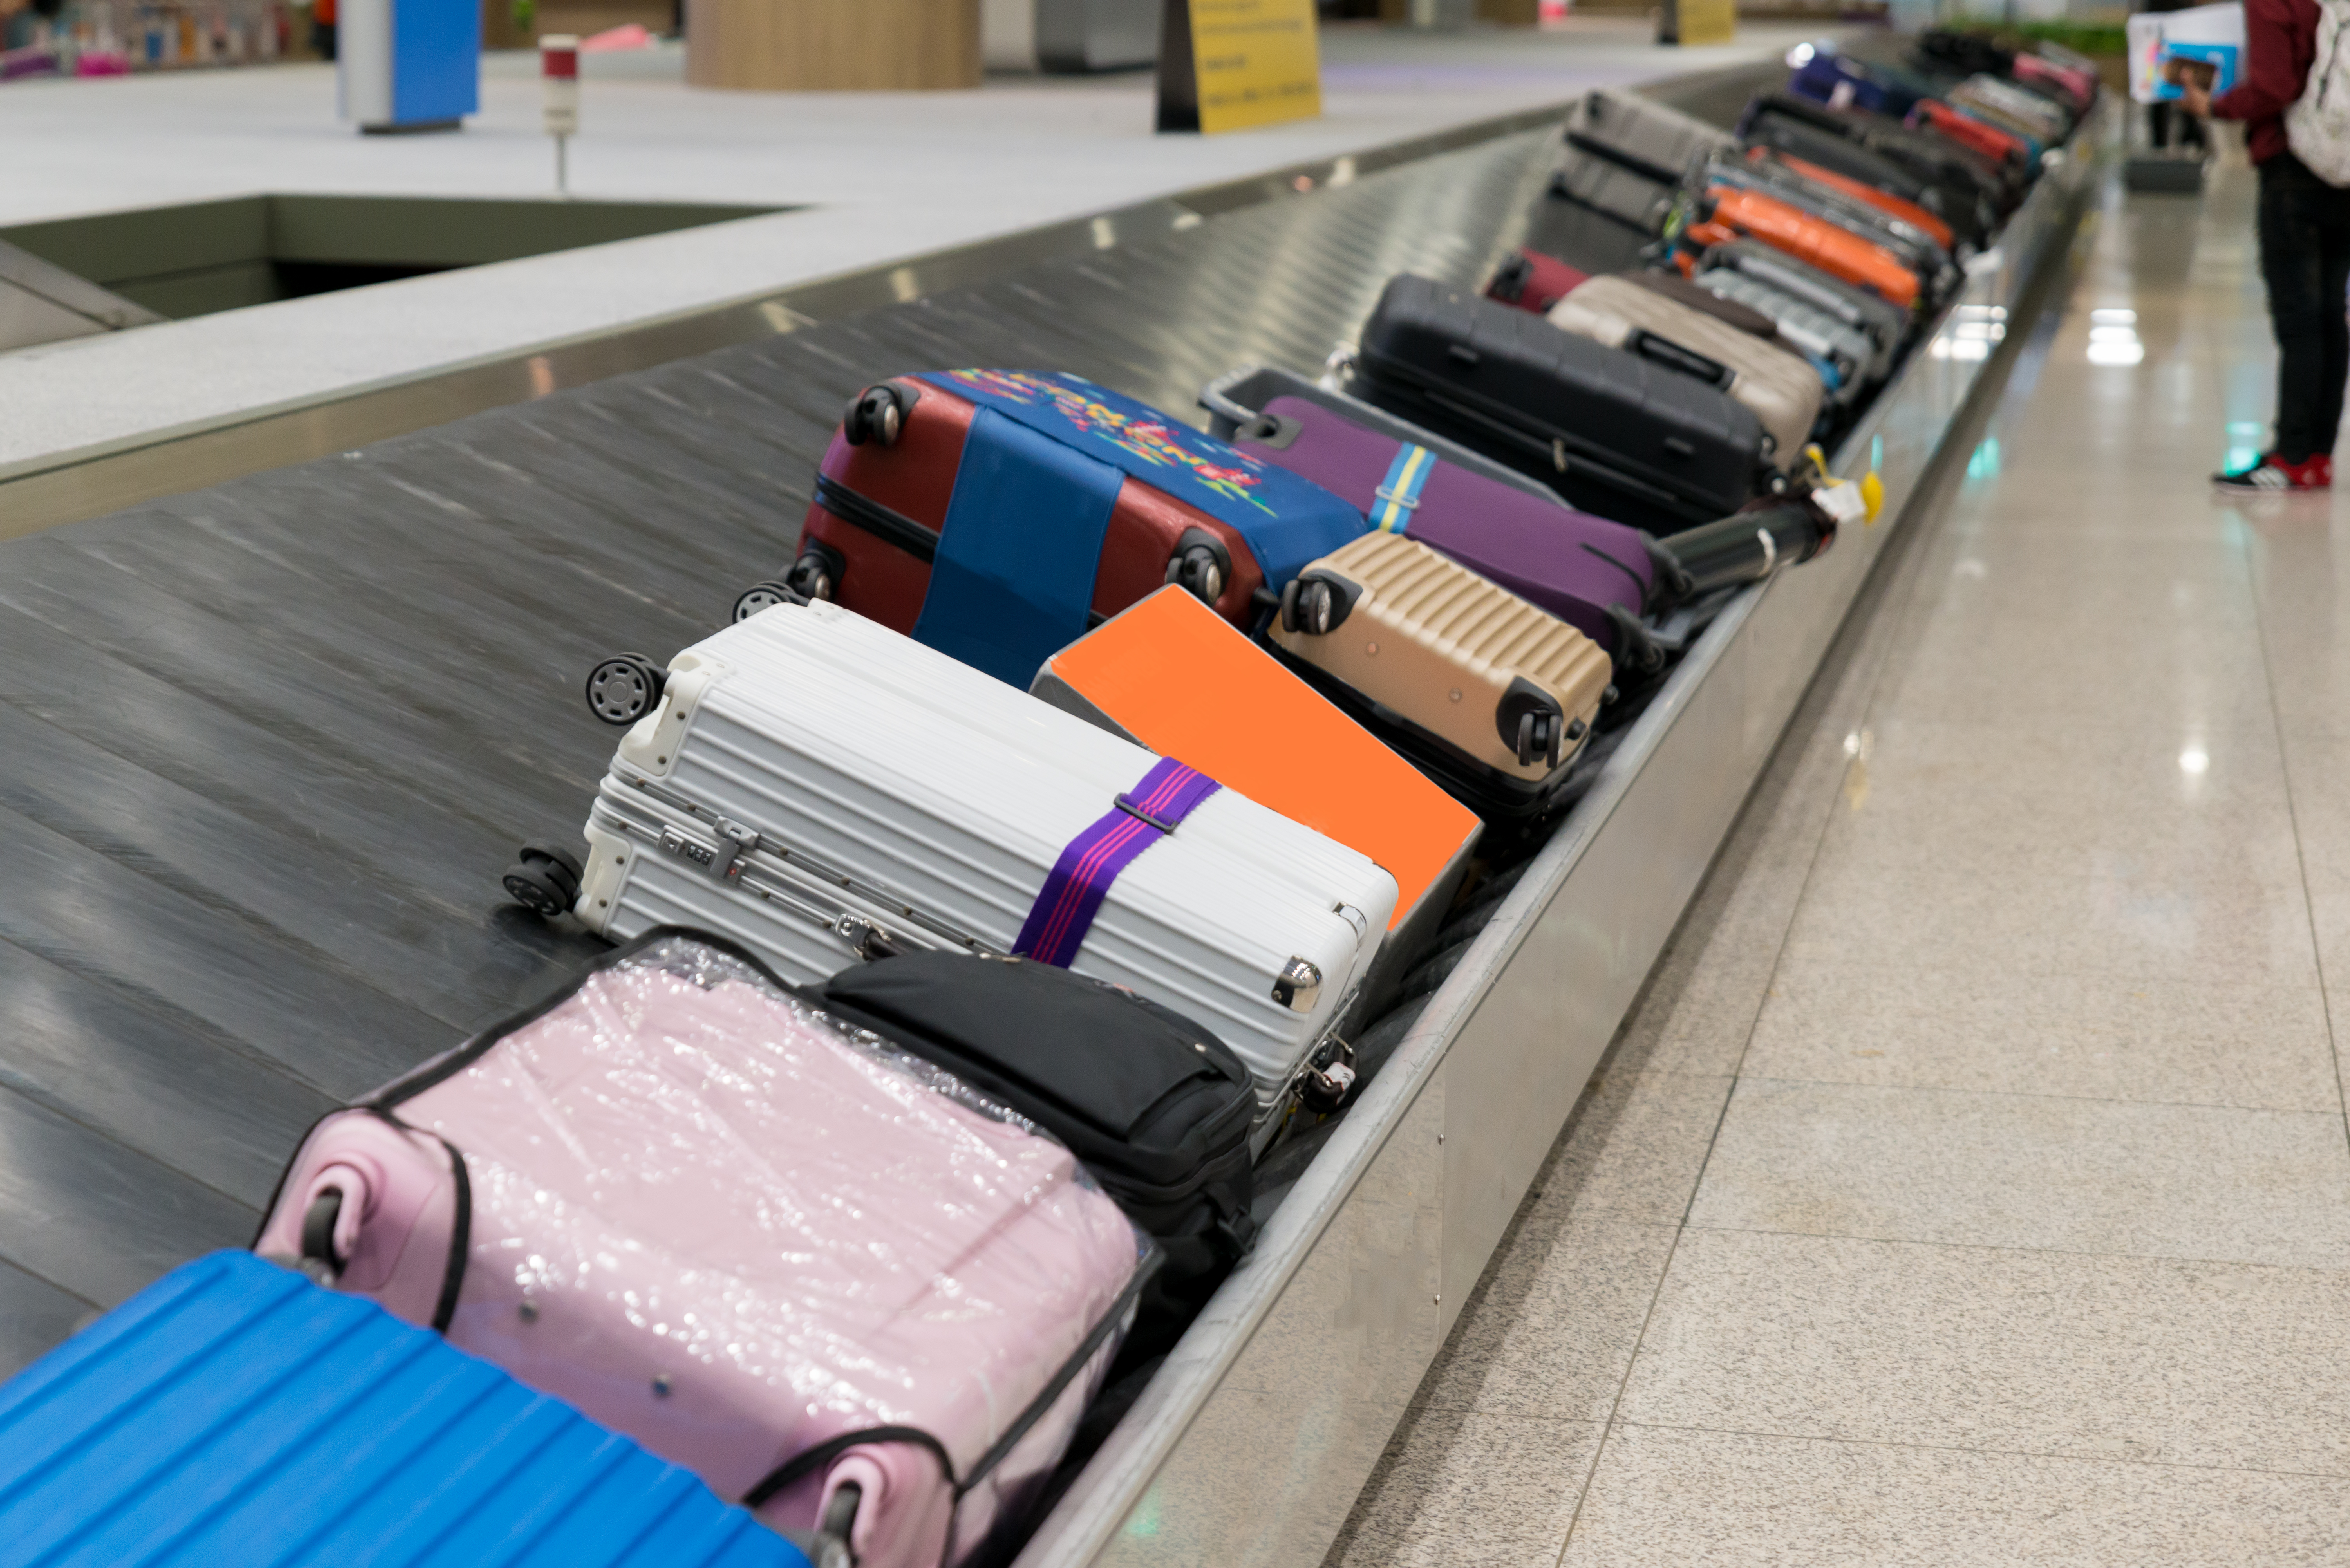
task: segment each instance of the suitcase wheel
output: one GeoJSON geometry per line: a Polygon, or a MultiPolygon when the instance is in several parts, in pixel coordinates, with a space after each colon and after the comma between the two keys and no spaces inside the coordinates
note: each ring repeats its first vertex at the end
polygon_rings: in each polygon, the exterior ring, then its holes
{"type": "Polygon", "coordinates": [[[806,540],[798,558],[782,579],[785,585],[808,600],[834,600],[837,597],[846,566],[846,558],[841,552],[819,542],[806,540]]]}
{"type": "Polygon", "coordinates": [[[300,1269],[318,1283],[331,1285],[338,1277],[345,1261],[336,1254],[333,1237],[345,1199],[339,1188],[326,1188],[317,1195],[304,1217],[300,1236],[301,1253],[300,1269]]]}
{"type": "Polygon", "coordinates": [[[732,619],[738,623],[779,605],[806,605],[810,597],[783,582],[766,580],[756,584],[738,597],[733,609],[732,619]]]}
{"type": "Polygon", "coordinates": [[[862,445],[871,440],[885,448],[894,446],[903,429],[907,403],[899,389],[884,382],[868,388],[848,404],[842,421],[843,438],[852,446],[862,445]]]}
{"type": "Polygon", "coordinates": [[[1285,632],[1317,637],[1326,635],[1345,622],[1361,591],[1359,586],[1328,572],[1309,571],[1284,587],[1281,606],[1281,623],[1285,632]]]}
{"type": "Polygon", "coordinates": [[[1533,275],[1533,262],[1521,253],[1503,261],[1488,287],[1488,296],[1505,303],[1518,304],[1533,275]]]}
{"type": "Polygon", "coordinates": [[[1520,766],[1531,766],[1539,759],[1554,769],[1561,761],[1566,742],[1580,740],[1586,727],[1579,719],[1569,724],[1555,701],[1522,677],[1516,677],[1505,691],[1496,710],[1497,729],[1504,743],[1513,747],[1520,766]]]}
{"type": "Polygon", "coordinates": [[[620,727],[630,726],[654,709],[665,686],[666,671],[639,653],[618,654],[601,661],[589,672],[585,691],[590,711],[603,722],[620,727]]]}
{"type": "Polygon", "coordinates": [[[506,869],[502,877],[503,888],[513,899],[547,920],[558,918],[574,908],[579,895],[583,871],[577,858],[562,849],[525,845],[516,863],[506,869]]]}
{"type": "Polygon", "coordinates": [[[855,1561],[852,1549],[852,1536],[862,1497],[862,1488],[854,1481],[843,1481],[827,1501],[810,1556],[812,1568],[851,1568],[855,1561]]]}
{"type": "Polygon", "coordinates": [[[1193,527],[1185,529],[1170,557],[1164,581],[1178,586],[1211,606],[1221,597],[1232,576],[1231,555],[1221,540],[1203,529],[1193,527]]]}

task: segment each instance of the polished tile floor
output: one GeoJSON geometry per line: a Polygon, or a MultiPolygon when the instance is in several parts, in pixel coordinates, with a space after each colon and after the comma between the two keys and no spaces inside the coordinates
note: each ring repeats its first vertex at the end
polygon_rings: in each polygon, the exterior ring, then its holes
{"type": "Polygon", "coordinates": [[[2078,281],[2035,332],[1942,514],[1914,537],[1824,676],[1333,1552],[1330,1568],[1627,1568],[1631,1565],[2250,1564],[2350,1562],[2350,1153],[2332,1013],[2350,994],[2350,496],[2229,505],[2209,495],[2207,472],[2261,446],[2273,370],[2251,230],[2252,176],[2238,161],[2202,200],[2108,195],[2078,281]]]}

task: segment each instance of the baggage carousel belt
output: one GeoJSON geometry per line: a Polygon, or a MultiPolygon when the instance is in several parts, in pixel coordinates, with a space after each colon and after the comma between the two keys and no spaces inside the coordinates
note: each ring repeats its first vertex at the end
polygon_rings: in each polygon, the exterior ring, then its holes
{"type": "Polygon", "coordinates": [[[554,931],[503,899],[496,876],[525,838],[573,843],[616,736],[585,711],[580,682],[597,658],[627,648],[662,659],[723,623],[739,589],[790,563],[814,471],[847,397],[879,376],[926,367],[986,364],[1071,369],[1189,417],[1204,380],[1253,359],[1309,370],[1364,320],[1387,278],[1403,269],[1472,284],[1517,240],[1547,169],[1549,132],[1523,132],[1211,219],[1162,241],[1029,266],[997,280],[613,379],[403,438],[0,545],[0,1370],[16,1366],[187,1257],[249,1241],[282,1164],[310,1121],[530,1000],[602,944],[554,931]]]}

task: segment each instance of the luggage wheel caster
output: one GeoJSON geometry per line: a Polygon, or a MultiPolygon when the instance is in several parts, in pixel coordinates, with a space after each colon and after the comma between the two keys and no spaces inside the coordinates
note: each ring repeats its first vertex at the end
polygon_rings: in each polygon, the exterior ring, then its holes
{"type": "Polygon", "coordinates": [[[1294,579],[1283,591],[1280,619],[1284,631],[1317,637],[1326,635],[1345,621],[1359,591],[1353,586],[1317,573],[1294,579]]]}
{"type": "Polygon", "coordinates": [[[862,1488],[856,1483],[844,1481],[828,1501],[818,1527],[812,1558],[812,1568],[853,1568],[856,1560],[850,1542],[862,1497],[862,1488]]]}
{"type": "Polygon", "coordinates": [[[1556,749],[1553,742],[1554,721],[1551,715],[1529,711],[1521,715],[1516,738],[1516,756],[1520,766],[1532,765],[1537,759],[1547,755],[1555,764],[1556,758],[1556,749]]]}
{"type": "Polygon", "coordinates": [[[1165,581],[1180,587],[1211,607],[1222,596],[1232,576],[1230,556],[1222,543],[1204,530],[1191,527],[1181,535],[1169,561],[1165,581]]]}
{"type": "Polygon", "coordinates": [[[658,702],[666,682],[666,672],[640,653],[621,653],[602,660],[591,670],[585,687],[589,710],[602,722],[620,728],[631,725],[650,711],[658,702]]]}
{"type": "Polygon", "coordinates": [[[855,447],[874,440],[884,448],[893,447],[903,430],[905,410],[902,396],[896,388],[884,383],[869,387],[850,402],[842,421],[842,433],[847,443],[855,447]]]}
{"type": "Polygon", "coordinates": [[[1329,1116],[1344,1106],[1358,1081],[1352,1046],[1334,1040],[1335,1050],[1328,1051],[1329,1060],[1309,1069],[1299,1080],[1298,1101],[1300,1107],[1314,1114],[1329,1116]]]}
{"type": "Polygon", "coordinates": [[[733,608],[732,618],[736,624],[779,605],[806,605],[810,597],[783,581],[764,580],[754,585],[737,597],[733,608]]]}
{"type": "Polygon", "coordinates": [[[320,1285],[331,1288],[336,1283],[346,1261],[337,1255],[333,1240],[346,1197],[341,1189],[329,1187],[317,1193],[305,1215],[300,1232],[299,1271],[320,1285]]]}
{"type": "Polygon", "coordinates": [[[810,543],[781,579],[784,586],[809,601],[835,599],[845,566],[845,558],[840,552],[820,544],[810,543]]]}
{"type": "Polygon", "coordinates": [[[1519,766],[1531,766],[1541,761],[1555,769],[1562,760],[1565,742],[1570,740],[1580,740],[1586,727],[1582,720],[1567,722],[1555,701],[1521,676],[1513,678],[1496,708],[1496,727],[1503,742],[1513,750],[1519,766]]]}
{"type": "Polygon", "coordinates": [[[517,862],[504,872],[501,885],[514,900],[550,921],[570,911],[579,897],[583,871],[578,860],[564,849],[525,845],[517,862]]]}

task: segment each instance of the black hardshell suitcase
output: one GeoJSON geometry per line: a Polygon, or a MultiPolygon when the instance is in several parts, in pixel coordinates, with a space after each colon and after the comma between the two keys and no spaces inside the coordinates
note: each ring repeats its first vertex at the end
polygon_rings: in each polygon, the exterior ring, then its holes
{"type": "MultiPolygon", "coordinates": [[[[1145,1290],[1125,1356],[1167,1349],[1253,1240],[1250,1132],[1257,1108],[1251,1072],[1211,1032],[1158,1002],[1046,963],[916,950],[850,968],[810,989],[811,1000],[825,1012],[881,1036],[1027,1116],[1066,1145],[1133,1220],[1159,1241],[1166,1262],[1145,1290]]],[[[1325,1063],[1315,1085],[1334,1105],[1352,1084],[1352,1070],[1325,1063]]]]}
{"type": "Polygon", "coordinates": [[[1752,496],[1772,473],[1761,423],[1728,393],[1686,372],[1562,331],[1541,317],[1406,274],[1390,280],[1361,336],[1356,362],[1358,396],[1543,479],[1579,508],[1656,533],[1669,533],[1732,513],[1752,496]]]}
{"type": "Polygon", "coordinates": [[[2015,54],[1988,37],[1948,28],[1934,27],[1920,33],[1913,47],[1913,56],[1927,71],[1967,76],[1981,73],[2012,78],[2015,67],[2015,54]]]}

